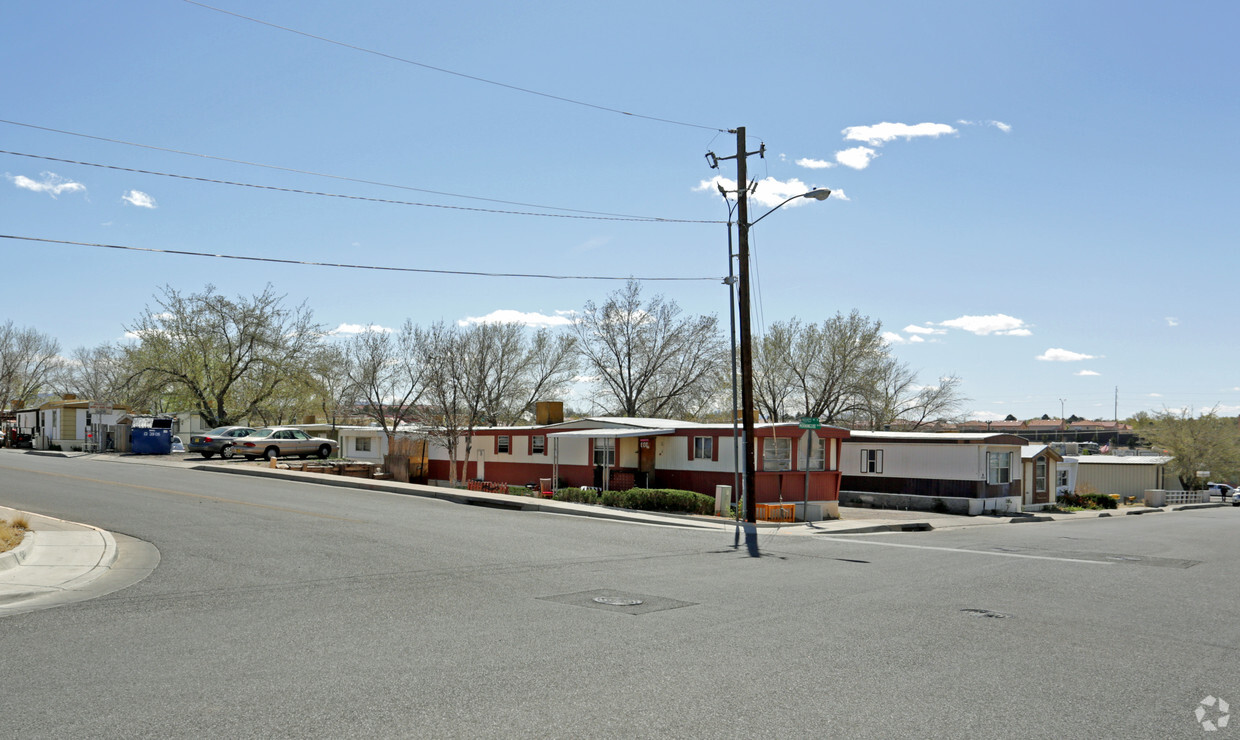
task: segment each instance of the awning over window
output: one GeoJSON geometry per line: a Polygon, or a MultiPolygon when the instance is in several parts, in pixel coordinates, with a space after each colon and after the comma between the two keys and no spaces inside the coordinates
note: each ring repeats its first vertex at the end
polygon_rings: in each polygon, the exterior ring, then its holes
{"type": "Polygon", "coordinates": [[[674,433],[675,429],[637,429],[627,428],[623,429],[610,428],[606,429],[573,430],[548,434],[548,438],[618,438],[641,437],[670,434],[674,433]]]}

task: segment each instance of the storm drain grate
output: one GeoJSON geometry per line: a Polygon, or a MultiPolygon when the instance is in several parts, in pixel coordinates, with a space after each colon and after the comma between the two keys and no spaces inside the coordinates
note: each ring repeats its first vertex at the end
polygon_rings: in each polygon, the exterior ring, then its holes
{"type": "Polygon", "coordinates": [[[1006,614],[986,609],[968,608],[960,610],[963,612],[970,615],[976,617],[984,618],[1003,619],[1011,618],[1011,615],[1006,614]]]}
{"type": "Polygon", "coordinates": [[[686,602],[668,598],[611,589],[598,589],[580,592],[542,597],[537,597],[541,600],[574,606],[597,609],[624,614],[637,615],[697,605],[692,602],[686,602]]]}

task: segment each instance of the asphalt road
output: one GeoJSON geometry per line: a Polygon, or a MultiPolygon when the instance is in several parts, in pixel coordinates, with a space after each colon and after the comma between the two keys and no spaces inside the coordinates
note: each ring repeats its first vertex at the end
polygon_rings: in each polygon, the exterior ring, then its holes
{"type": "MultiPolygon", "coordinates": [[[[90,524],[147,541],[159,548],[160,566],[137,585],[90,601],[0,619],[0,703],[7,726],[23,737],[943,737],[1197,737],[1204,733],[1194,712],[1207,695],[1240,705],[1240,610],[1236,596],[1240,509],[1224,508],[1072,522],[982,526],[945,531],[858,536],[714,533],[458,505],[412,497],[145,465],[0,454],[0,504],[90,524]]],[[[1217,701],[1203,718],[1218,720],[1217,701]]]]}

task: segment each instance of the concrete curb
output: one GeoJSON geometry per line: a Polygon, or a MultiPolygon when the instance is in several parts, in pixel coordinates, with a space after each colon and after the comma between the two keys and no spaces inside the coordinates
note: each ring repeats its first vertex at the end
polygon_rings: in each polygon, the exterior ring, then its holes
{"type": "Polygon", "coordinates": [[[35,546],[36,533],[32,531],[27,531],[23,537],[22,542],[15,548],[0,554],[0,571],[2,571],[19,566],[29,557],[35,546]]]}

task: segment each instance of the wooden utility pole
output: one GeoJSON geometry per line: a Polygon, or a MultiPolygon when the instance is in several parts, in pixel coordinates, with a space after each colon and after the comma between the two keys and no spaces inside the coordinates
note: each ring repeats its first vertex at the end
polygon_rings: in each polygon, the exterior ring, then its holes
{"type": "Polygon", "coordinates": [[[745,520],[750,523],[756,523],[756,446],[755,442],[752,337],[750,313],[750,267],[748,197],[749,184],[747,170],[746,129],[739,126],[736,130],[737,143],[738,257],[738,299],[739,307],[741,387],[744,464],[743,470],[745,498],[745,520]]]}

